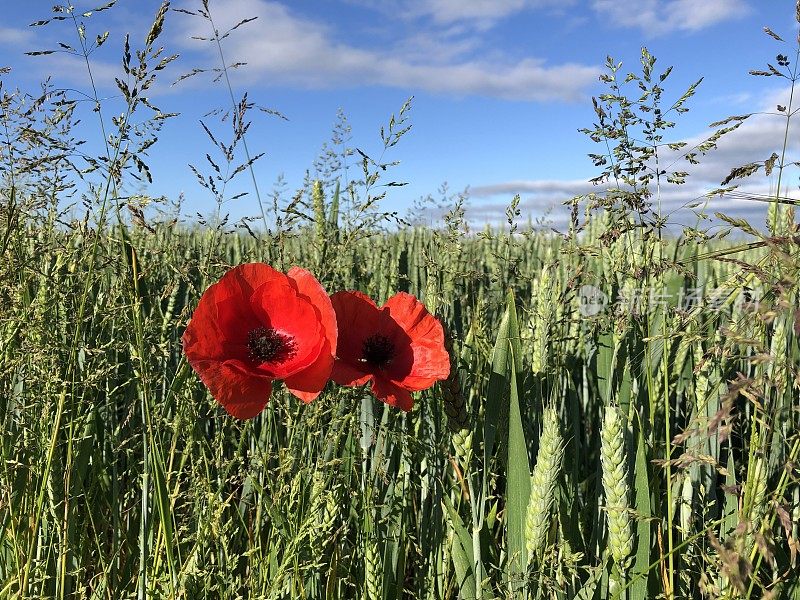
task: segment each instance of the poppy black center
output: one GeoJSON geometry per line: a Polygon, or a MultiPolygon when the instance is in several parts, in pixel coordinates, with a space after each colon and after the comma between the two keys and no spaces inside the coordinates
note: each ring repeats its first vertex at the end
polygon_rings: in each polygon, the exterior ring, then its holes
{"type": "Polygon", "coordinates": [[[371,366],[377,368],[384,368],[390,364],[394,356],[395,350],[394,346],[390,340],[386,336],[379,334],[374,334],[364,341],[362,352],[362,359],[371,366]]]}
{"type": "Polygon", "coordinates": [[[250,352],[251,358],[260,362],[280,363],[285,361],[292,357],[296,354],[296,344],[290,336],[280,333],[273,328],[260,327],[250,331],[248,335],[248,341],[247,345],[250,352]]]}

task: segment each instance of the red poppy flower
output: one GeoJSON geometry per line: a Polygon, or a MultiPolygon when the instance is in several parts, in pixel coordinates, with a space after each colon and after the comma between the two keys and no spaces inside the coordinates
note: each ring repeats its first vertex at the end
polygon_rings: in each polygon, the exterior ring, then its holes
{"type": "Polygon", "coordinates": [[[317,397],[329,379],[337,346],[337,332],[335,316],[329,297],[316,279],[306,270],[294,266],[286,275],[262,263],[243,264],[227,272],[219,282],[209,287],[203,295],[183,336],[183,345],[188,361],[217,401],[233,416],[243,419],[255,417],[267,404],[274,380],[283,380],[288,390],[303,401],[309,402],[317,397]]]}
{"type": "Polygon", "coordinates": [[[450,360],[444,345],[444,334],[442,326],[415,297],[403,292],[394,295],[380,308],[366,295],[353,291],[336,292],[331,298],[336,315],[339,332],[338,351],[332,374],[332,379],[340,385],[357,386],[372,380],[372,392],[382,401],[409,412],[413,405],[412,392],[429,388],[438,380],[447,379],[450,369],[450,360]]]}

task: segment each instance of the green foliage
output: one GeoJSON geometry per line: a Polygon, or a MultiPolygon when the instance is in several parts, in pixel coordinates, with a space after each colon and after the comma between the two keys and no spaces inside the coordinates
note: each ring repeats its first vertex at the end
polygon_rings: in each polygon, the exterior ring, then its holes
{"type": "MultiPolygon", "coordinates": [[[[179,208],[162,199],[120,194],[127,183],[148,180],[147,156],[164,115],[144,95],[169,58],[156,45],[169,12],[163,3],[140,50],[123,45],[122,116],[107,122],[105,102],[92,92],[99,126],[115,125],[98,157],[80,156],[70,131],[81,107],[65,93],[46,88],[39,97],[0,89],[2,195],[0,207],[0,598],[369,598],[392,599],[795,597],[800,512],[799,299],[800,263],[792,205],[781,196],[785,178],[770,202],[768,234],[746,222],[722,216],[731,228],[756,240],[731,243],[692,229],[679,238],[668,237],[652,188],[682,184],[686,172],[657,167],[663,152],[680,152],[693,164],[748,116],[726,118],[710,138],[692,150],[663,138],[687,106],[697,84],[665,105],[663,85],[672,69],[655,74],[655,58],[643,50],[640,73],[621,76],[621,65],[608,59],[607,92],[594,101],[598,122],[587,133],[605,148],[593,156],[608,190],[572,201],[571,229],[562,237],[519,226],[520,198],[510,201],[507,228],[470,233],[462,195],[453,201],[441,228],[408,227],[380,202],[399,183],[387,178],[394,162],[384,157],[410,128],[410,101],[381,129],[379,157],[349,147],[349,125],[340,113],[331,139],[300,189],[286,202],[279,184],[269,207],[254,184],[261,226],[230,227],[224,207],[238,197],[226,187],[260,157],[246,149],[247,114],[258,105],[231,92],[226,144],[212,122],[202,124],[217,154],[195,173],[216,202],[216,212],[192,224],[178,224],[179,208]],[[375,401],[365,389],[328,388],[316,402],[303,406],[278,386],[265,412],[249,422],[234,421],[219,408],[183,359],[180,337],[201,294],[231,266],[248,261],[311,267],[328,290],[360,289],[382,301],[401,288],[423,299],[447,326],[451,378],[417,395],[414,411],[405,415],[375,401]],[[359,177],[344,177],[350,156],[358,156],[359,177]],[[85,197],[82,213],[67,204],[78,190],[85,197]],[[703,285],[706,293],[685,301],[703,285]]],[[[59,50],[86,56],[109,36],[87,36],[88,14],[57,6],[51,19],[36,25],[73,25],[78,41],[59,50]]],[[[781,176],[789,163],[785,150],[738,170],[727,184],[763,167],[781,176]]],[[[795,84],[797,62],[784,56],[758,76],[783,76],[795,84]]],[[[248,18],[226,33],[214,30],[208,1],[184,16],[208,20],[217,47],[248,18]]],[[[212,73],[227,82],[225,59],[212,73]]]]}

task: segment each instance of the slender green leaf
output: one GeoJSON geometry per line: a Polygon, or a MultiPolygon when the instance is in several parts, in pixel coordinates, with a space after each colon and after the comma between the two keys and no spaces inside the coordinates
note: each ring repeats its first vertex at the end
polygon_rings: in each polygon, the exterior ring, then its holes
{"type": "Polygon", "coordinates": [[[634,468],[634,486],[636,521],[636,545],[634,562],[631,571],[632,582],[629,593],[629,600],[645,600],[650,597],[648,590],[649,571],[650,567],[651,523],[651,491],[645,440],[641,430],[641,422],[639,422],[635,432],[637,441],[636,458],[634,468]]]}
{"type": "Polygon", "coordinates": [[[506,492],[507,530],[507,558],[506,574],[512,594],[519,593],[524,583],[527,566],[526,533],[526,519],[528,503],[530,495],[530,481],[531,475],[527,449],[520,410],[515,362],[513,359],[510,363],[510,402],[508,436],[508,480],[506,492]]]}
{"type": "Polygon", "coordinates": [[[473,542],[472,538],[449,499],[445,495],[443,502],[452,528],[455,534],[453,539],[452,548],[453,563],[456,573],[459,597],[465,600],[476,600],[476,586],[474,574],[474,565],[473,542]]]}

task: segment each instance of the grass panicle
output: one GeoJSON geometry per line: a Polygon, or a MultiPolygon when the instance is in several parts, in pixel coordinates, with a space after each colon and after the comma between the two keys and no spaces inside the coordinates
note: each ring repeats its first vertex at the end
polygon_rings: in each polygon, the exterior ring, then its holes
{"type": "Polygon", "coordinates": [[[797,568],[800,545],[800,334],[794,140],[799,39],[766,28],[780,55],[752,75],[785,85],[789,94],[774,114],[738,114],[718,121],[705,139],[673,140],[680,118],[703,88],[699,80],[673,93],[673,73],[644,48],[635,70],[608,58],[587,135],[595,145],[589,158],[598,170],[591,193],[565,201],[570,220],[557,234],[543,221],[524,221],[522,197],[510,199],[503,225],[474,228],[468,194],[441,190],[417,203],[405,219],[391,207],[404,183],[392,177],[412,118],[411,98],[380,128],[375,152],[355,148],[355,134],[343,110],[335,115],[332,133],[301,182],[276,181],[268,198],[253,166],[265,156],[248,131],[258,116],[283,117],[233,86],[229,40],[259,21],[246,16],[226,32],[216,26],[225,2],[199,0],[176,10],[159,1],[144,32],[118,38],[93,28],[93,14],[122,9],[113,2],[84,13],[66,4],[33,26],[65,37],[58,46],[31,50],[34,57],[62,53],[87,68],[87,89],[60,89],[56,78],[35,91],[9,89],[10,72],[0,68],[0,515],[0,598],[246,598],[495,599],[800,598],[797,568]],[[266,409],[252,421],[235,421],[217,405],[185,359],[181,338],[203,292],[234,265],[253,261],[312,270],[328,291],[360,290],[381,301],[402,290],[422,300],[446,328],[450,378],[414,395],[414,409],[406,414],[376,401],[368,389],[329,385],[314,402],[304,405],[277,383],[266,409]],[[163,47],[173,19],[187,19],[202,29],[215,63],[189,69],[185,76],[223,87],[224,107],[210,107],[200,126],[209,143],[186,167],[213,205],[210,215],[188,215],[184,199],[148,196],[162,126],[185,126],[157,85],[178,58],[163,47]],[[721,187],[694,202],[696,224],[678,229],[671,199],[682,196],[695,165],[756,117],[779,123],[772,153],[731,168],[721,187]],[[100,93],[94,85],[95,50],[121,50],[116,94],[100,93]],[[764,224],[708,211],[712,196],[764,205],[764,224]],[[228,212],[233,200],[253,214],[233,223],[228,212]],[[764,175],[771,177],[771,193],[752,193],[764,175]]]}

